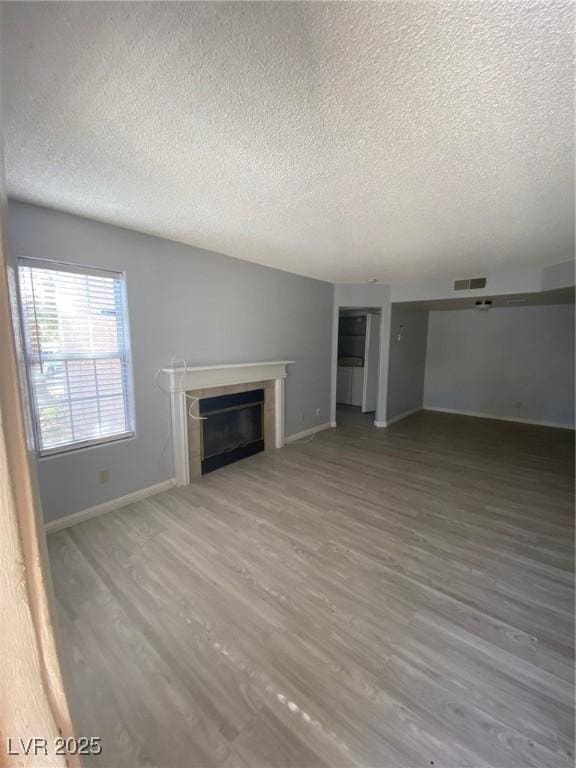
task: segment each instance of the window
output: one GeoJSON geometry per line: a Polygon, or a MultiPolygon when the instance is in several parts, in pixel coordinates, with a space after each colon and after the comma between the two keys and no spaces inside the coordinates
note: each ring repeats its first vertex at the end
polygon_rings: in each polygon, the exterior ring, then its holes
{"type": "Polygon", "coordinates": [[[20,288],[28,372],[33,404],[38,448],[42,456],[132,436],[133,430],[130,359],[124,276],[120,273],[38,260],[21,259],[19,263],[20,288]]]}

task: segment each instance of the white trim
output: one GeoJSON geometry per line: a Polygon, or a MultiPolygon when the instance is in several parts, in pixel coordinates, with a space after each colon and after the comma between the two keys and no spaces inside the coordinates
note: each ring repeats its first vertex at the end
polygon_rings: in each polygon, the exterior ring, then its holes
{"type": "Polygon", "coordinates": [[[242,363],[223,365],[163,368],[161,372],[167,381],[167,389],[172,392],[178,392],[215,387],[282,378],[287,378],[286,366],[295,362],[293,361],[273,361],[270,362],[242,363]]]}
{"type": "Polygon", "coordinates": [[[284,406],[285,398],[285,378],[275,378],[275,385],[274,415],[275,419],[275,448],[278,449],[283,447],[285,443],[285,410],[284,406]]]}
{"type": "Polygon", "coordinates": [[[18,262],[30,268],[43,269],[57,271],[64,271],[76,274],[87,274],[92,276],[113,279],[122,280],[125,274],[121,271],[103,268],[92,267],[63,261],[58,261],[51,259],[33,258],[22,256],[18,258],[18,262]]]}
{"type": "Polygon", "coordinates": [[[390,419],[386,421],[386,426],[389,426],[413,414],[422,410],[424,408],[421,406],[417,406],[419,407],[414,408],[395,416],[390,419]]]}
{"type": "Polygon", "coordinates": [[[419,411],[423,410],[422,406],[417,407],[402,413],[384,422],[374,421],[374,426],[380,428],[384,428],[388,427],[397,422],[419,411]]]}
{"type": "Polygon", "coordinates": [[[175,481],[177,485],[186,485],[190,483],[189,471],[188,430],[187,403],[185,392],[171,391],[170,396],[171,428],[172,436],[174,469],[175,481]]]}
{"type": "Polygon", "coordinates": [[[111,500],[84,510],[57,519],[46,523],[45,528],[47,534],[55,532],[125,506],[157,494],[170,489],[174,486],[174,480],[167,480],[111,500]]]}
{"type": "Polygon", "coordinates": [[[499,415],[483,413],[467,410],[445,408],[441,408],[424,405],[423,409],[427,411],[438,412],[488,419],[505,421],[524,424],[557,428],[574,430],[574,425],[569,425],[564,423],[541,420],[530,419],[518,417],[508,417],[499,415]]]}
{"type": "Polygon", "coordinates": [[[336,424],[331,422],[326,422],[326,423],[319,425],[303,431],[286,436],[285,443],[288,444],[295,442],[301,439],[315,434],[319,432],[336,426],[336,424]]]}

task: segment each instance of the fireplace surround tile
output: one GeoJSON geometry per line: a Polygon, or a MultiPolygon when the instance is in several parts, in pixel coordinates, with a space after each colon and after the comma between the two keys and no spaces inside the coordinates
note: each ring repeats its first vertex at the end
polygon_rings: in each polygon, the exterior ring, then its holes
{"type": "Polygon", "coordinates": [[[233,394],[260,389],[264,389],[263,426],[265,452],[275,448],[275,380],[262,381],[236,384],[202,389],[190,390],[185,393],[188,405],[187,411],[189,470],[190,481],[199,479],[202,475],[201,469],[202,453],[201,422],[199,415],[199,401],[204,398],[220,396],[226,394],[233,394]]]}

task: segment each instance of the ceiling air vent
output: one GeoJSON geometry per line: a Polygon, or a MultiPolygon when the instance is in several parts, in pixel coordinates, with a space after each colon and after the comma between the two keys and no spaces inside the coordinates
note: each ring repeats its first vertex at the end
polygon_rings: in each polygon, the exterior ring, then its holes
{"type": "Polygon", "coordinates": [[[466,290],[481,289],[486,287],[486,280],[485,276],[480,278],[476,278],[455,280],[454,285],[454,290],[466,290]]]}

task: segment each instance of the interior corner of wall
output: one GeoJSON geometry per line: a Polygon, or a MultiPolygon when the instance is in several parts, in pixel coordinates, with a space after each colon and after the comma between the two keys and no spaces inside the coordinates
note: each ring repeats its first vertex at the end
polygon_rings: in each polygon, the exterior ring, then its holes
{"type": "Polygon", "coordinates": [[[543,268],[542,273],[542,279],[541,290],[544,291],[572,287],[575,285],[576,281],[575,263],[574,258],[560,263],[543,268]]]}

